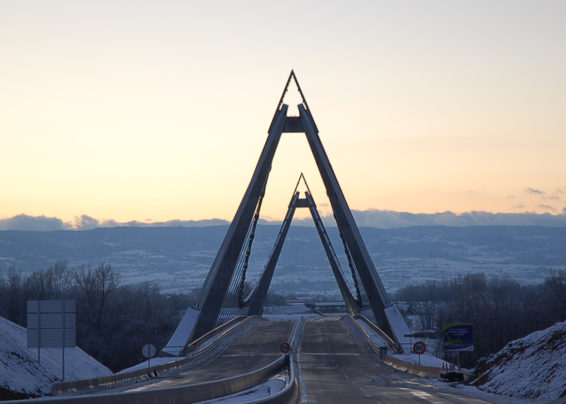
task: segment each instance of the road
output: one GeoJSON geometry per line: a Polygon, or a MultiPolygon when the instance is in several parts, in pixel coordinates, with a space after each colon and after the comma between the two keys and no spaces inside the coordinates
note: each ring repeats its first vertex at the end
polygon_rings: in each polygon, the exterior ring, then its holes
{"type": "Polygon", "coordinates": [[[186,385],[226,378],[258,369],[268,364],[281,356],[279,347],[281,343],[287,341],[292,331],[293,321],[280,321],[274,322],[260,319],[245,333],[239,337],[223,352],[204,364],[188,370],[177,373],[164,379],[155,381],[136,388],[130,388],[125,391],[139,391],[151,389],[186,385]]]}
{"type": "Polygon", "coordinates": [[[298,357],[298,361],[303,387],[302,401],[310,404],[325,403],[416,403],[471,404],[490,403],[486,400],[456,394],[426,383],[420,379],[398,371],[378,360],[377,356],[371,353],[361,340],[354,337],[345,319],[337,317],[326,317],[319,319],[311,319],[306,322],[298,357]]]}

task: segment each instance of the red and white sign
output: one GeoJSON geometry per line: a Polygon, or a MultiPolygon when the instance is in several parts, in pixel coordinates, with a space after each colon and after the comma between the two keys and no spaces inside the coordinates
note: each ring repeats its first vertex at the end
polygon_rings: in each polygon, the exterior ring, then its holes
{"type": "Polygon", "coordinates": [[[424,342],[420,341],[416,342],[415,342],[413,346],[413,352],[419,355],[421,355],[425,353],[426,351],[426,345],[424,342]]]}
{"type": "Polygon", "coordinates": [[[291,348],[290,344],[286,342],[284,342],[280,344],[280,351],[285,354],[286,353],[290,352],[291,348]]]}

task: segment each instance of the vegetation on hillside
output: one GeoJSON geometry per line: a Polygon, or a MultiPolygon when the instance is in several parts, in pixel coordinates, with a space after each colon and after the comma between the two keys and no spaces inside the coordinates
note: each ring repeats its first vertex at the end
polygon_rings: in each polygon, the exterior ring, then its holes
{"type": "Polygon", "coordinates": [[[442,323],[468,322],[474,324],[474,351],[463,354],[464,365],[471,366],[480,358],[497,352],[512,340],[523,337],[532,332],[546,328],[557,322],[566,320],[566,270],[554,272],[539,285],[522,285],[512,279],[499,277],[490,277],[482,273],[471,274],[444,281],[428,281],[422,284],[408,286],[398,290],[396,300],[408,303],[407,314],[418,315],[422,327],[429,330],[442,330],[442,323]]]}

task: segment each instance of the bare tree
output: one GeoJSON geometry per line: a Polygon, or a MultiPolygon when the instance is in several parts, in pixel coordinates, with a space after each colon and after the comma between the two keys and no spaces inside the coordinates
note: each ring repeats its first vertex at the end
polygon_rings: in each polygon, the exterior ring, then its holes
{"type": "Polygon", "coordinates": [[[101,327],[105,307],[109,296],[113,294],[119,286],[119,277],[112,269],[111,265],[100,264],[96,269],[86,268],[82,266],[74,273],[74,277],[76,284],[84,297],[87,315],[90,320],[97,328],[101,327]]]}
{"type": "Polygon", "coordinates": [[[546,278],[545,284],[547,287],[558,300],[561,304],[566,305],[566,270],[562,270],[558,271],[552,271],[550,277],[546,278]]]}

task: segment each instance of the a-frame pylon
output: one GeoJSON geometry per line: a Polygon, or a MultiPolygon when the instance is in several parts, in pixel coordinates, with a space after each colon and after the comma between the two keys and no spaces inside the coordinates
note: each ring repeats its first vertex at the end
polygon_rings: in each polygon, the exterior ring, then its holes
{"type": "Polygon", "coordinates": [[[162,352],[176,355],[180,353],[188,343],[206,333],[215,326],[238,262],[243,253],[250,225],[253,221],[256,210],[261,205],[273,159],[282,133],[305,133],[307,139],[325,186],[338,228],[341,234],[347,252],[351,257],[355,270],[363,286],[377,323],[395,342],[397,339],[385,311],[392,304],[382,284],[359,231],[318,134],[317,127],[295,74],[291,71],[268,131],[268,136],[247,189],[204,283],[198,300],[186,313],[167,345],[162,352]],[[287,116],[288,106],[283,102],[291,80],[295,82],[303,103],[298,105],[299,116],[287,116]]]}
{"type": "Polygon", "coordinates": [[[289,207],[278,234],[272,251],[261,275],[255,286],[249,295],[245,302],[248,308],[247,315],[254,315],[261,314],[263,306],[275,269],[280,254],[295,212],[297,208],[308,208],[310,212],[317,231],[339,289],[349,314],[354,315],[360,314],[361,300],[357,286],[355,275],[352,270],[353,281],[356,287],[357,300],[352,294],[344,278],[342,271],[341,266],[317,209],[309,187],[303,174],[301,173],[290,202],[289,207]],[[302,180],[307,188],[304,194],[304,198],[300,198],[300,194],[297,190],[302,180]]]}

